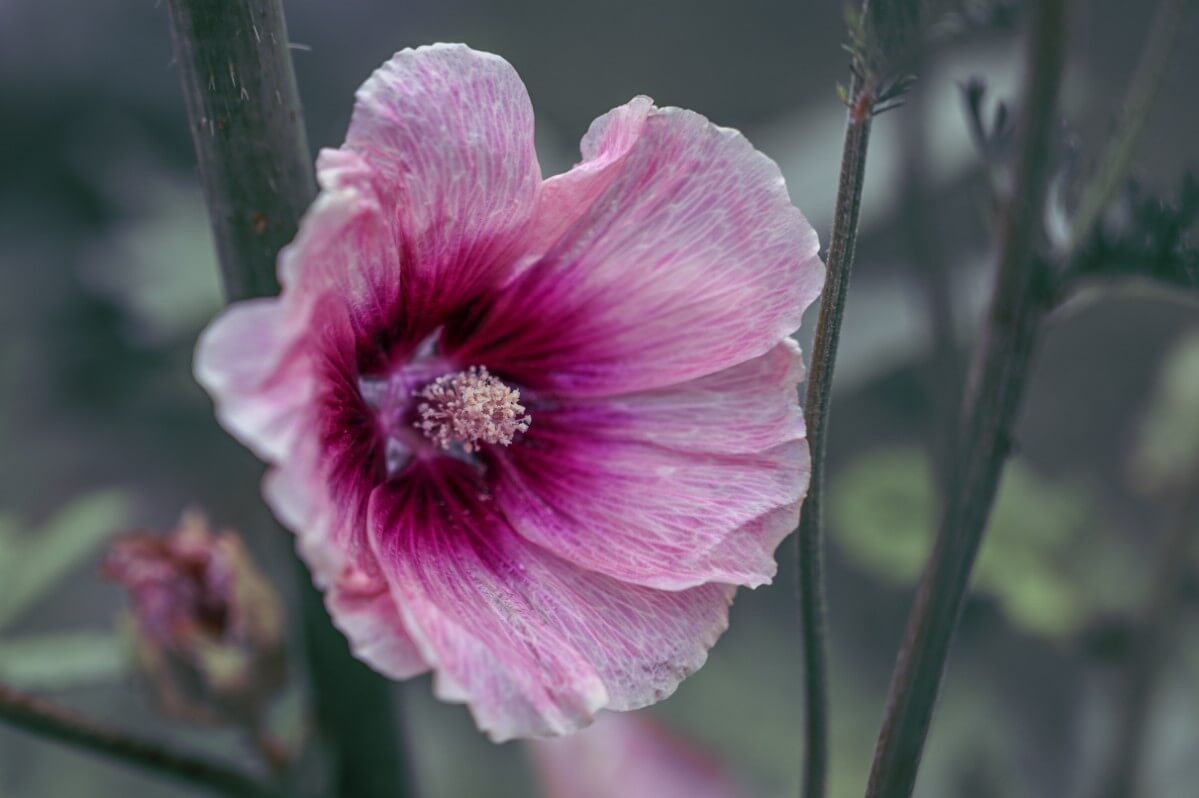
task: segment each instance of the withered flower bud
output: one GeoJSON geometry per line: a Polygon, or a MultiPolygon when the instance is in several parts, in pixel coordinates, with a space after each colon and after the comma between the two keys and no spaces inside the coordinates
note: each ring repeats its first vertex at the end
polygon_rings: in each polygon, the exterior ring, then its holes
{"type": "Polygon", "coordinates": [[[282,605],[273,588],[253,563],[240,537],[229,529],[214,534],[202,513],[187,511],[175,529],[164,537],[139,531],[114,541],[101,566],[104,576],[127,587],[132,603],[128,624],[134,638],[138,662],[164,712],[195,722],[256,723],[271,695],[283,685],[285,670],[282,605]]]}

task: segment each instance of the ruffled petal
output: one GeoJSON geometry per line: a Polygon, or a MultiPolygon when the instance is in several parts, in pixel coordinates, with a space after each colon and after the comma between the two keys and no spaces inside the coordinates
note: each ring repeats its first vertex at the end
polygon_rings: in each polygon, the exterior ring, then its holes
{"type": "Polygon", "coordinates": [[[819,292],[823,279],[816,233],[789,200],[779,168],[734,130],[717,127],[695,113],[673,108],[652,110],[639,120],[636,107],[602,125],[593,135],[593,157],[567,175],[562,185],[575,184],[573,222],[565,225],[566,209],[555,208],[546,230],[566,229],[541,258],[451,326],[446,340],[461,362],[482,363],[524,385],[559,394],[602,395],[649,390],[716,372],[769,350],[798,327],[803,311],[819,292]]]}
{"type": "Polygon", "coordinates": [[[297,334],[307,333],[306,322],[316,305],[326,298],[335,298],[350,311],[358,329],[373,331],[389,323],[400,310],[401,256],[384,202],[376,188],[377,175],[362,156],[349,150],[323,149],[317,159],[316,172],[322,190],[302,220],[297,238],[280,252],[279,271],[282,295],[297,334]]]}
{"type": "Polygon", "coordinates": [[[378,489],[372,498],[370,535],[380,567],[425,659],[435,666],[440,697],[468,702],[479,726],[497,741],[520,736],[564,734],[588,724],[599,708],[634,709],[669,695],[684,677],[702,665],[707,651],[725,628],[732,587],[710,584],[687,591],[668,592],[630,585],[581,569],[538,549],[514,533],[481,492],[469,465],[442,461],[378,489]]]}
{"type": "Polygon", "coordinates": [[[271,461],[282,458],[290,448],[297,432],[299,415],[312,390],[312,381],[302,354],[295,351],[294,341],[286,329],[285,310],[276,298],[266,298],[237,303],[229,307],[206,328],[198,342],[194,365],[195,378],[215,400],[217,418],[225,428],[262,458],[271,461]]]}
{"type": "Polygon", "coordinates": [[[345,147],[363,156],[376,174],[375,183],[391,214],[405,265],[403,290],[407,315],[434,316],[445,313],[480,291],[511,263],[509,249],[530,218],[541,182],[534,144],[532,107],[524,85],[513,68],[503,58],[459,45],[440,44],[400,51],[359,88],[345,147]]]}
{"type": "Polygon", "coordinates": [[[550,412],[537,415],[522,444],[493,454],[497,461],[496,502],[517,533],[569,561],[627,582],[668,590],[684,589],[713,581],[755,587],[770,582],[777,568],[772,552],[798,522],[798,503],[806,492],[810,463],[806,440],[796,438],[756,453],[732,454],[679,451],[640,441],[588,433],[571,423],[563,424],[550,412]]]}
{"type": "Polygon", "coordinates": [[[645,121],[653,109],[652,98],[638,96],[625,105],[617,107],[593,121],[581,144],[582,162],[567,172],[550,178],[543,183],[531,223],[522,241],[522,261],[526,266],[536,262],[578,222],[581,216],[600,196],[617,176],[630,149],[639,137],[645,121]]]}
{"type": "Polygon", "coordinates": [[[368,577],[361,572],[350,572],[331,585],[326,593],[325,602],[334,624],[348,639],[353,655],[381,674],[393,679],[405,679],[427,672],[430,668],[410,635],[386,585],[381,579],[368,577]]]}

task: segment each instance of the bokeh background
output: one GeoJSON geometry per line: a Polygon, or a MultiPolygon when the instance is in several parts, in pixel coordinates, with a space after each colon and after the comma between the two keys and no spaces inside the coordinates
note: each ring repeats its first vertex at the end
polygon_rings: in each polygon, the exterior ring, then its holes
{"type": "MultiPolygon", "coordinates": [[[[159,717],[135,684],[115,621],[125,598],[96,574],[105,535],[119,529],[169,527],[188,505],[243,531],[260,562],[289,597],[288,546],[259,502],[260,464],[219,429],[189,370],[194,337],[221,304],[217,272],[170,46],[165,3],[106,0],[0,0],[0,678],[133,729],[230,755],[236,736],[216,729],[184,729],[159,717]]],[[[1117,686],[1126,661],[1119,630],[1144,599],[1167,509],[1152,483],[1153,446],[1176,444],[1195,418],[1197,306],[1162,291],[1092,292],[1056,312],[1039,355],[974,592],[964,615],[917,790],[920,797],[1091,796],[1108,751],[1117,686]]],[[[859,248],[837,374],[832,427],[829,568],[832,640],[833,796],[860,796],[897,646],[928,540],[935,500],[931,462],[987,294],[991,267],[989,185],[962,111],[961,84],[976,76],[986,80],[988,102],[1015,95],[1020,61],[1018,4],[1002,3],[941,28],[908,107],[881,116],[872,142],[859,248]],[[932,312],[927,298],[938,285],[947,292],[952,318],[932,312]]],[[[844,114],[834,87],[847,79],[843,10],[837,1],[612,0],[606,3],[371,0],[342,3],[295,0],[285,3],[312,147],[340,144],[356,87],[399,47],[458,40],[504,55],[524,77],[536,108],[540,157],[547,176],[571,165],[589,120],[636,94],[698,110],[720,124],[737,127],[784,168],[793,201],[828,238],[844,114]]],[[[730,629],[701,671],[652,713],[725,761],[754,797],[797,795],[801,736],[800,662],[792,540],[787,540],[776,584],[737,597],[730,629]]],[[[1104,142],[1146,33],[1152,4],[1118,0],[1076,0],[1064,100],[1066,160],[1086,167],[1104,142]]],[[[522,746],[488,744],[461,707],[436,704],[426,677],[397,688],[428,798],[537,795],[522,746]]],[[[1193,798],[1199,778],[1199,591],[1191,584],[1152,706],[1142,795],[1193,798]]],[[[185,796],[199,793],[0,727],[0,797],[185,796]]],[[[1192,15],[1137,152],[1134,171],[1148,191],[1171,191],[1184,169],[1197,167],[1199,15],[1192,15]]],[[[280,725],[298,727],[301,699],[292,695],[279,707],[280,725]]]]}

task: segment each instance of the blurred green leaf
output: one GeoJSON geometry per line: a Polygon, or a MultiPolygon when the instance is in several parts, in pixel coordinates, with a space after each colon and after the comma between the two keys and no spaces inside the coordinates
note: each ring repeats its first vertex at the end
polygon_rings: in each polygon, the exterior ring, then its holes
{"type": "Polygon", "coordinates": [[[931,530],[934,519],[934,495],[931,477],[925,456],[918,449],[879,450],[857,461],[836,477],[830,492],[830,514],[837,531],[837,541],[857,563],[889,582],[900,584],[912,583],[921,572],[931,546],[931,530]]]}
{"type": "Polygon", "coordinates": [[[141,175],[140,193],[147,207],[115,225],[110,235],[85,262],[81,276],[87,286],[115,302],[125,311],[132,335],[140,342],[158,346],[191,334],[220,309],[222,302],[219,277],[207,214],[202,199],[189,183],[171,180],[155,173],[141,175]]]}
{"type": "Polygon", "coordinates": [[[126,670],[127,662],[125,645],[119,636],[111,633],[87,632],[76,632],[0,639],[0,680],[19,689],[34,690],[53,690],[113,680],[120,677],[126,670]]]}
{"type": "MultiPolygon", "coordinates": [[[[996,600],[1010,621],[1029,632],[1051,636],[1073,633],[1096,614],[1130,606],[1144,585],[1126,545],[1098,522],[1098,501],[1086,487],[1067,481],[1043,478],[1015,459],[1005,470],[974,580],[975,590],[996,600]]],[[[887,449],[867,455],[846,469],[834,482],[830,497],[830,512],[836,531],[836,540],[852,561],[888,582],[907,585],[917,580],[929,555],[937,515],[931,469],[926,455],[917,448],[887,449]]]]}
{"type": "Polygon", "coordinates": [[[1132,481],[1141,489],[1154,494],[1189,479],[1199,466],[1199,329],[1184,336],[1164,360],[1156,389],[1142,422],[1138,442],[1132,458],[1132,481]]]}
{"type": "Polygon", "coordinates": [[[95,552],[111,535],[125,525],[129,512],[129,501],[124,493],[112,489],[88,494],[71,502],[38,530],[16,536],[9,542],[0,563],[0,628],[8,624],[48,591],[73,568],[95,552]]]}

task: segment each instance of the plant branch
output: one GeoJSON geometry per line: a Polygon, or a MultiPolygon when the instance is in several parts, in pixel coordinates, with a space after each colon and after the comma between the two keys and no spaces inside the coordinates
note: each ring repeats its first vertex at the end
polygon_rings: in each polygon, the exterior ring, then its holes
{"type": "MultiPolygon", "coordinates": [[[[227,294],[231,300],[277,294],[276,257],[280,248],[294,237],[301,215],[315,195],[314,178],[280,0],[235,0],[218,4],[201,0],[169,0],[171,31],[196,152],[227,294]]],[[[297,559],[295,568],[303,593],[301,615],[321,737],[333,752],[336,794],[356,798],[402,798],[413,794],[389,683],[351,657],[345,640],[334,630],[310,578],[297,559]]]]}
{"type": "MultiPolygon", "coordinates": [[[[871,127],[873,98],[856,71],[846,97],[849,106],[833,226],[827,259],[826,279],[822,292],[806,392],[805,420],[811,455],[811,474],[798,532],[798,583],[804,657],[805,733],[803,792],[804,798],[823,798],[826,792],[828,752],[827,645],[823,552],[824,543],[823,500],[825,478],[824,467],[833,372],[853,261],[864,180],[865,165],[871,127]]],[[[869,0],[863,1],[862,16],[868,15],[869,0]]]]}
{"type": "Polygon", "coordinates": [[[1055,108],[1063,70],[1066,17],[1066,0],[1044,0],[1034,5],[1035,13],[1018,135],[1020,141],[1013,186],[1003,215],[997,283],[986,325],[977,347],[964,402],[957,471],[949,488],[934,552],[920,584],[894,674],[866,794],[870,798],[907,798],[912,792],[950,644],[1000,476],[1009,451],[1012,426],[1024,391],[1039,326],[1054,297],[1046,264],[1035,256],[1048,182],[1051,136],[1056,118],[1055,108]]]}
{"type": "Polygon", "coordinates": [[[48,701],[0,685],[0,720],[20,729],[153,772],[205,787],[224,794],[244,798],[269,798],[276,795],[273,791],[250,776],[227,766],[161,745],[136,738],[48,701]]]}

